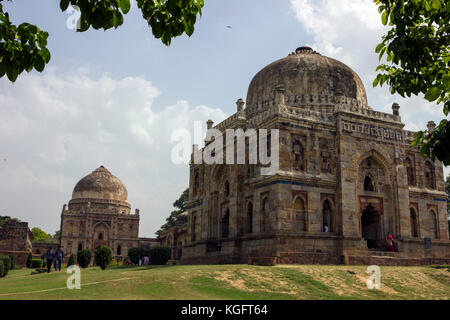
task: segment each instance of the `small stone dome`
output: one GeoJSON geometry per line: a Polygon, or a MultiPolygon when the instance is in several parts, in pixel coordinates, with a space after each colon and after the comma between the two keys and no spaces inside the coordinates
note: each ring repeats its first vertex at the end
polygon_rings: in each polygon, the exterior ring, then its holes
{"type": "Polygon", "coordinates": [[[113,200],[127,202],[127,190],[124,184],[116,177],[109,172],[104,166],[100,166],[90,174],[81,179],[76,185],[72,194],[72,200],[77,199],[94,199],[113,200]]]}
{"type": "Polygon", "coordinates": [[[250,84],[247,95],[247,107],[246,112],[248,116],[267,109],[267,102],[274,100],[275,89],[284,91],[286,105],[295,107],[296,106],[332,105],[336,103],[338,97],[343,97],[364,108],[368,108],[366,93],[363,83],[359,77],[350,67],[339,61],[319,54],[308,47],[298,47],[294,53],[267,66],[255,75],[250,84]]]}

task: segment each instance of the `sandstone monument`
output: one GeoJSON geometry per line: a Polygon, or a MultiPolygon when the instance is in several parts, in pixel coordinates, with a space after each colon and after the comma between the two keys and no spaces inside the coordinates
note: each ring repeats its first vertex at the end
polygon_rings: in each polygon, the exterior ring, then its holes
{"type": "MultiPolygon", "coordinates": [[[[269,65],[256,74],[249,86],[245,108],[242,98],[237,101],[237,112],[214,127],[210,120],[207,127],[221,130],[259,128],[280,130],[279,170],[273,175],[260,175],[261,165],[190,164],[190,197],[181,263],[240,263],[268,261],[275,263],[346,263],[409,264],[450,263],[450,245],[447,221],[447,195],[444,190],[443,167],[441,162],[422,157],[416,148],[410,146],[414,133],[403,129],[398,103],[392,104],[392,114],[376,111],[368,105],[365,89],[359,76],[345,64],[320,54],[307,47],[300,47],[290,55],[269,65]],[[389,232],[394,236],[396,252],[383,252],[385,238],[389,232]]],[[[433,130],[435,123],[429,122],[428,129],[433,130]]],[[[195,144],[192,153],[200,152],[195,144]]]]}
{"type": "Polygon", "coordinates": [[[93,252],[99,246],[108,246],[112,251],[114,256],[119,259],[126,257],[128,250],[133,247],[159,245],[159,240],[148,238],[138,238],[140,214],[139,209],[135,209],[135,213],[131,214],[131,206],[128,202],[128,193],[124,184],[104,167],[100,166],[90,174],[81,179],[74,188],[71,199],[68,204],[63,206],[61,217],[61,243],[67,255],[75,254],[82,249],[88,249],[93,252]]]}

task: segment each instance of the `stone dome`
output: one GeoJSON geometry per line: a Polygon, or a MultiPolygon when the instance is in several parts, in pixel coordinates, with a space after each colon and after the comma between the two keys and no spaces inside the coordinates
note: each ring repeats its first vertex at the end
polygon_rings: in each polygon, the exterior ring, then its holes
{"type": "Polygon", "coordinates": [[[72,200],[77,199],[91,199],[114,200],[123,202],[127,202],[127,190],[124,184],[116,177],[109,172],[104,166],[100,166],[90,174],[81,179],[76,185],[72,194],[72,200]]]}
{"type": "Polygon", "coordinates": [[[247,106],[246,111],[247,115],[266,110],[275,96],[275,89],[285,91],[285,104],[289,106],[314,106],[333,105],[338,102],[351,104],[370,109],[367,104],[366,92],[363,83],[359,77],[350,67],[339,61],[319,54],[308,47],[300,47],[295,52],[284,58],[274,62],[264,68],[254,76],[249,86],[246,102],[247,106]]]}

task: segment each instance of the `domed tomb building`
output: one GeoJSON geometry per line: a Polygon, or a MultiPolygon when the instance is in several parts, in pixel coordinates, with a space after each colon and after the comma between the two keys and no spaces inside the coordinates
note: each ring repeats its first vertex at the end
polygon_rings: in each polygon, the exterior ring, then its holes
{"type": "MultiPolygon", "coordinates": [[[[261,175],[261,166],[248,164],[248,149],[246,164],[220,164],[190,163],[190,190],[186,241],[183,247],[181,263],[243,263],[260,261],[270,263],[351,263],[403,264],[446,263],[450,262],[450,246],[447,222],[447,196],[445,192],[442,163],[420,156],[418,149],[410,146],[414,132],[405,130],[399,112],[400,106],[394,102],[391,114],[373,110],[368,104],[364,86],[358,75],[345,64],[320,54],[307,47],[300,47],[294,53],[265,67],[254,77],[249,86],[245,107],[242,98],[237,101],[237,112],[216,126],[208,120],[208,128],[223,131],[230,129],[279,129],[279,150],[268,149],[279,154],[279,167],[273,175],[261,175]],[[395,240],[395,252],[385,253],[385,239],[390,232],[395,240]]],[[[192,159],[197,152],[206,151],[194,145],[192,159]]],[[[434,130],[435,124],[429,121],[427,130],[434,130]]]]}
{"type": "Polygon", "coordinates": [[[139,231],[139,210],[135,209],[135,214],[131,214],[131,206],[128,202],[128,193],[124,184],[104,167],[100,166],[90,174],[81,179],[76,185],[72,194],[72,198],[67,205],[64,205],[61,215],[61,243],[66,255],[75,254],[82,249],[89,249],[93,253],[98,246],[108,246],[112,251],[114,257],[126,257],[128,249],[140,246],[139,231]]]}

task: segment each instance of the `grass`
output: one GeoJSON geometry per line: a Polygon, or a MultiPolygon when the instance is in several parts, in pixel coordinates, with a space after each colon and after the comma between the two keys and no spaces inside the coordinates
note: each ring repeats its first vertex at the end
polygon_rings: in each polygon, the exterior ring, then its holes
{"type": "Polygon", "coordinates": [[[415,267],[381,267],[381,290],[367,290],[366,281],[369,276],[365,273],[366,266],[279,265],[270,267],[243,265],[196,265],[188,266],[178,265],[176,266],[124,267],[111,267],[103,271],[96,267],[81,270],[81,290],[70,290],[66,288],[66,281],[69,276],[65,271],[31,275],[31,269],[11,270],[7,277],[0,279],[0,299],[181,299],[279,299],[283,300],[300,299],[450,299],[450,272],[447,266],[415,267]]]}

